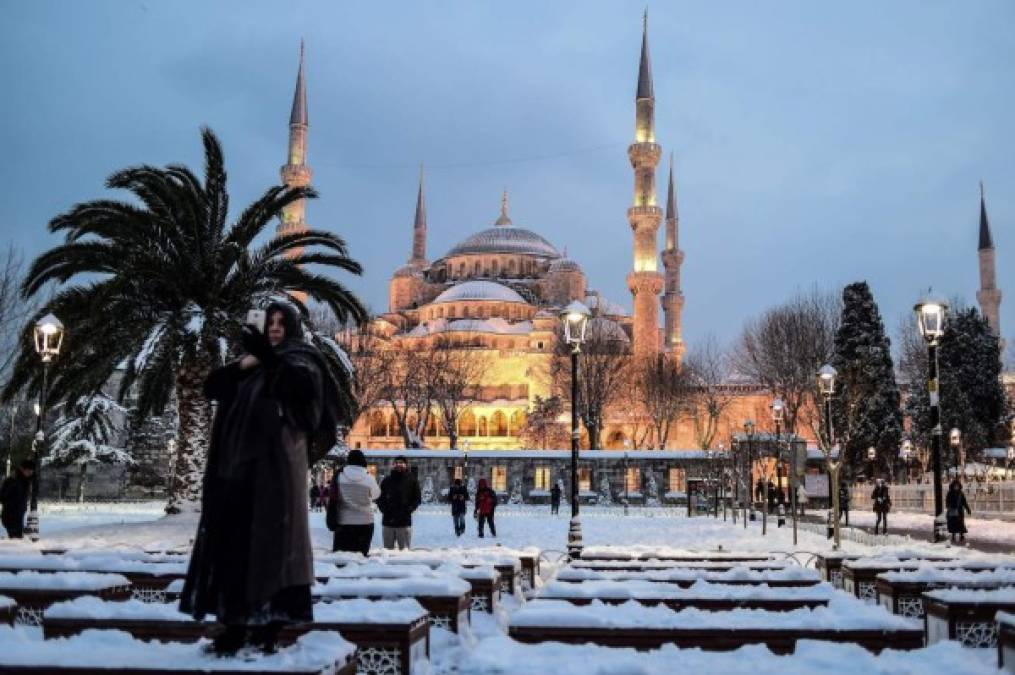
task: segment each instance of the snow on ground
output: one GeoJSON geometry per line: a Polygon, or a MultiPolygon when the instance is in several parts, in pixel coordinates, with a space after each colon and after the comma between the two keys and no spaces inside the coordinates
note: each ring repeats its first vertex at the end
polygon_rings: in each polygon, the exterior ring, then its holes
{"type": "MultiPolygon", "coordinates": [[[[672,673],[674,668],[729,673],[829,673],[979,673],[993,670],[993,651],[963,649],[955,643],[945,643],[910,652],[886,652],[875,656],[856,646],[803,641],[794,656],[775,656],[762,646],[745,647],[733,652],[706,652],[668,647],[650,652],[559,644],[521,645],[504,636],[509,614],[519,609],[518,602],[508,597],[495,615],[473,612],[471,629],[461,636],[436,628],[432,632],[433,675],[484,673],[572,673],[586,675],[672,673]]],[[[770,519],[767,537],[761,535],[761,520],[747,524],[701,516],[688,519],[683,509],[631,508],[626,516],[622,509],[589,507],[581,510],[585,546],[622,546],[633,552],[644,546],[734,552],[820,553],[830,551],[830,544],[821,534],[799,531],[799,545],[793,547],[791,527],[775,528],[775,518],[770,519]]],[[[43,537],[37,547],[182,549],[190,544],[197,526],[197,514],[163,515],[161,502],[135,504],[43,505],[41,522],[43,537]]],[[[452,548],[535,547],[547,552],[551,560],[565,549],[569,519],[565,508],[559,516],[551,516],[547,507],[507,505],[497,510],[498,537],[478,538],[475,522],[470,520],[465,536],[455,537],[448,506],[427,504],[414,516],[413,547],[420,549],[452,548]]],[[[311,513],[312,538],[322,558],[330,550],[331,534],[324,526],[324,513],[311,513]]],[[[977,553],[913,540],[905,549],[977,557],[977,553]]],[[[0,553],[25,552],[34,548],[30,543],[0,541],[0,553]]],[[[882,554],[888,550],[844,541],[845,552],[882,554]]],[[[999,536],[1015,538],[1015,523],[991,523],[999,536]]],[[[372,545],[380,546],[379,520],[372,545]]],[[[809,562],[809,556],[798,555],[798,562],[809,562]]]]}
{"type": "MultiPolygon", "coordinates": [[[[965,524],[968,531],[967,538],[979,541],[1010,545],[1015,552],[1015,522],[993,519],[979,519],[966,516],[965,524]]],[[[890,534],[899,529],[916,529],[930,533],[933,529],[933,515],[924,513],[893,511],[888,514],[888,533],[890,534]]],[[[849,510],[849,520],[851,525],[873,527],[876,522],[876,516],[872,511],[860,510],[849,510]]],[[[808,513],[818,514],[822,519],[826,518],[827,511],[815,510],[808,513]]]]}

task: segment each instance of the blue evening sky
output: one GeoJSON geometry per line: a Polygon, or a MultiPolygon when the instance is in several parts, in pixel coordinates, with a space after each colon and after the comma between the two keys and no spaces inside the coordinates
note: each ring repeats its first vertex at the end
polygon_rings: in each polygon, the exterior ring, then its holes
{"type": "MultiPolygon", "coordinates": [[[[43,229],[48,219],[79,201],[102,196],[105,176],[131,163],[201,163],[198,127],[209,124],[224,142],[234,209],[250,201],[277,178],[284,154],[300,37],[306,38],[310,117],[309,160],[321,198],[308,206],[308,222],[344,235],[367,273],[352,284],[375,310],[386,310],[386,281],[408,256],[419,161],[426,162],[430,259],[496,218],[502,188],[508,187],[514,224],[534,229],[584,265],[591,287],[630,307],[624,278],[631,265],[631,234],[625,215],[634,184],[625,148],[631,142],[642,4],[620,2],[143,2],[4,2],[0,30],[0,61],[3,65],[0,184],[0,231],[33,255],[58,241],[43,229]]],[[[1015,4],[1007,1],[667,2],[649,6],[658,142],[676,154],[687,340],[691,343],[709,333],[732,340],[747,317],[803,288],[869,280],[890,332],[926,286],[975,301],[978,181],[984,179],[998,257],[998,285],[1009,294],[1001,306],[1004,333],[1015,333],[1015,279],[1006,263],[1015,258],[1015,159],[1015,38],[1015,4]]]]}

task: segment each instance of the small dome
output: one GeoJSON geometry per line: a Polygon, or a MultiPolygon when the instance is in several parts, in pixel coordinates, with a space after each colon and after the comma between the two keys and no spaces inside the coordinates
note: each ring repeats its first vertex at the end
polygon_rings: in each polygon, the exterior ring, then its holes
{"type": "Polygon", "coordinates": [[[610,300],[598,294],[587,295],[584,303],[594,314],[612,316],[628,316],[626,309],[621,305],[610,300]]]}
{"type": "Polygon", "coordinates": [[[511,288],[495,282],[482,280],[472,280],[448,288],[435,298],[433,304],[472,300],[477,301],[496,301],[520,303],[526,303],[525,299],[511,288]]]}
{"type": "Polygon", "coordinates": [[[602,317],[594,317],[588,321],[586,336],[590,336],[594,339],[603,339],[609,341],[617,341],[629,344],[630,340],[627,334],[619,324],[612,320],[602,317]]]}
{"type": "Polygon", "coordinates": [[[561,257],[551,262],[549,266],[548,272],[552,273],[575,272],[582,273],[582,270],[578,263],[571,259],[566,257],[561,257]]]}

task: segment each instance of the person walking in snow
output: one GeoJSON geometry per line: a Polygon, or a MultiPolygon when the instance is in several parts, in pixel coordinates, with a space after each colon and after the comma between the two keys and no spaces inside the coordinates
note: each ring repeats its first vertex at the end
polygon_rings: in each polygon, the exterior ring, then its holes
{"type": "Polygon", "coordinates": [[[382,515],[382,539],[385,548],[409,549],[411,545],[412,514],[421,503],[422,499],[420,487],[414,475],[410,472],[406,457],[402,456],[395,459],[392,472],[383,479],[380,486],[381,494],[377,502],[382,515]]]}
{"type": "Polygon", "coordinates": [[[365,556],[368,555],[374,531],[374,502],[381,495],[381,490],[373,477],[367,470],[366,458],[362,450],[355,449],[348,452],[345,468],[333,475],[329,498],[334,502],[327,507],[336,515],[336,520],[333,541],[333,551],[357,552],[365,556]]]}
{"type": "Polygon", "coordinates": [[[562,493],[559,482],[555,482],[551,490],[550,500],[551,502],[551,515],[558,515],[561,501],[561,495],[562,493]]]}
{"type": "Polygon", "coordinates": [[[839,498],[840,520],[844,518],[846,527],[849,527],[849,514],[851,495],[849,487],[846,482],[842,482],[839,487],[839,498]]]}
{"type": "Polygon", "coordinates": [[[455,532],[456,536],[461,536],[465,531],[465,516],[469,499],[469,495],[468,490],[461,479],[455,479],[453,485],[449,491],[449,497],[455,532]]]}
{"type": "Polygon", "coordinates": [[[946,511],[947,527],[952,543],[964,542],[967,531],[964,521],[966,514],[972,515],[968,502],[964,494],[961,483],[957,478],[951,482],[946,498],[946,511]]]}
{"type": "Polygon", "coordinates": [[[214,639],[211,648],[220,655],[233,654],[247,643],[273,653],[279,632],[284,625],[313,622],[311,592],[314,576],[308,512],[308,471],[336,442],[335,431],[342,414],[338,386],[323,355],[304,340],[299,312],[289,303],[275,302],[266,309],[265,332],[249,324],[242,329],[243,357],[211,372],[205,383],[205,395],[217,403],[203,485],[201,512],[179,608],[199,621],[211,613],[224,628],[214,639]]]}
{"type": "Polygon", "coordinates": [[[474,515],[478,520],[478,534],[480,538],[484,538],[484,523],[488,524],[491,536],[496,537],[496,532],[494,518],[495,510],[498,504],[498,500],[495,492],[489,487],[486,479],[480,479],[477,490],[476,495],[474,515]]]}
{"type": "Polygon", "coordinates": [[[2,509],[0,520],[10,539],[23,539],[24,521],[30,496],[32,479],[35,469],[35,461],[27,459],[21,462],[12,475],[5,478],[0,488],[0,505],[2,509]]]}
{"type": "Polygon", "coordinates": [[[311,487],[309,491],[310,505],[310,510],[316,511],[318,507],[321,488],[315,481],[311,487]]]}
{"type": "Polygon", "coordinates": [[[887,535],[887,515],[891,507],[891,500],[888,487],[883,479],[878,478],[871,496],[873,509],[877,517],[874,532],[877,535],[879,525],[881,525],[882,533],[887,535]]]}

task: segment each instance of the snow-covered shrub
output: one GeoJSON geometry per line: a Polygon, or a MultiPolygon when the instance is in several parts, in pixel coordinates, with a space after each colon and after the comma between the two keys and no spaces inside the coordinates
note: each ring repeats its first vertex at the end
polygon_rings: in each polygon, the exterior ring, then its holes
{"type": "Polygon", "coordinates": [[[80,471],[78,490],[78,501],[83,501],[87,467],[91,464],[133,464],[134,460],[124,449],[110,445],[119,433],[126,417],[126,410],[112,399],[102,394],[97,394],[90,397],[83,397],[70,404],[65,404],[63,411],[55,423],[47,454],[43,459],[43,464],[62,467],[77,465],[80,471]]]}

